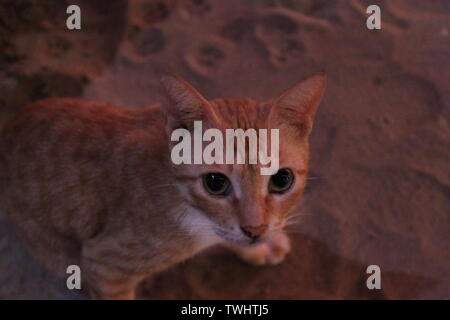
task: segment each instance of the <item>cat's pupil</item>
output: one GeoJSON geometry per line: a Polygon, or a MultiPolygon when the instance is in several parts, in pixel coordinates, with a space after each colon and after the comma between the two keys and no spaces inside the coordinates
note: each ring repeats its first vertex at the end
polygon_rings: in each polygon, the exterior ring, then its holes
{"type": "Polygon", "coordinates": [[[273,193],[282,193],[286,191],[290,188],[292,184],[294,179],[294,175],[290,169],[281,169],[274,175],[272,175],[269,186],[269,191],[273,193]]]}
{"type": "Polygon", "coordinates": [[[219,195],[223,196],[228,194],[230,187],[230,183],[228,178],[224,175],[220,173],[209,173],[205,175],[204,174],[203,181],[204,185],[207,191],[212,194],[215,195],[219,195]]]}
{"type": "Polygon", "coordinates": [[[273,178],[273,182],[275,186],[281,188],[287,185],[290,181],[290,176],[288,172],[284,171],[277,173],[273,178]]]}

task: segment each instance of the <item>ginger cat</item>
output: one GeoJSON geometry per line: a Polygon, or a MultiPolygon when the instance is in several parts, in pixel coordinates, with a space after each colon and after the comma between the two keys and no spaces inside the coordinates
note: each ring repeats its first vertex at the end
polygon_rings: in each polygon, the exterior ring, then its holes
{"type": "Polygon", "coordinates": [[[315,113],[325,89],[326,75],[319,73],[297,84],[270,102],[259,102],[248,99],[217,99],[208,101],[187,82],[175,75],[167,74],[161,80],[168,100],[162,104],[136,110],[123,109],[109,103],[67,98],[42,100],[25,107],[4,129],[0,136],[0,206],[5,212],[12,226],[31,252],[45,267],[65,277],[67,265],[80,265],[83,286],[94,299],[134,299],[136,286],[145,278],[183,260],[212,245],[224,243],[245,260],[256,265],[280,263],[290,249],[289,239],[283,232],[287,217],[301,198],[307,177],[308,139],[315,113]],[[279,171],[271,176],[260,175],[255,164],[173,165],[170,156],[170,132],[177,128],[192,128],[193,120],[202,120],[207,128],[278,128],[280,133],[279,171]]]}

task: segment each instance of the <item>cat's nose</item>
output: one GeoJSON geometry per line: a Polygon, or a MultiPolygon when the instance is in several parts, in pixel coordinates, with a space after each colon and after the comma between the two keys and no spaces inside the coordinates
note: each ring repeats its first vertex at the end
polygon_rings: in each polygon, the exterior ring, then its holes
{"type": "Polygon", "coordinates": [[[246,236],[247,236],[253,240],[257,240],[267,229],[267,224],[261,224],[263,225],[255,226],[245,226],[241,227],[241,229],[246,236]]]}

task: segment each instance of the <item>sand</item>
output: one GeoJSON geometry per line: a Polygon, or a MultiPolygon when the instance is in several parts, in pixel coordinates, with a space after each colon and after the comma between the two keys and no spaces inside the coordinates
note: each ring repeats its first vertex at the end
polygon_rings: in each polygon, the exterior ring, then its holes
{"type": "MultiPolygon", "coordinates": [[[[449,146],[450,13],[448,1],[393,0],[389,1],[258,0],[136,1],[69,1],[80,5],[82,12],[82,31],[65,30],[65,1],[3,1],[0,5],[0,122],[4,121],[27,103],[44,97],[71,96],[106,100],[128,107],[137,108],[160,100],[158,76],[165,69],[182,75],[209,98],[231,96],[270,99],[292,84],[317,71],[324,70],[329,74],[329,86],[318,112],[311,140],[311,171],[306,194],[299,207],[303,218],[292,233],[293,251],[280,266],[256,268],[246,265],[222,248],[213,248],[145,282],[140,289],[140,299],[411,299],[450,298],[450,205],[449,146]],[[379,4],[382,14],[382,30],[367,30],[365,8],[370,4],[379,4]],[[365,269],[372,264],[380,265],[382,290],[367,290],[365,269]]],[[[0,215],[0,299],[84,299],[85,294],[66,290],[64,283],[43,271],[26,252],[0,215]]]]}

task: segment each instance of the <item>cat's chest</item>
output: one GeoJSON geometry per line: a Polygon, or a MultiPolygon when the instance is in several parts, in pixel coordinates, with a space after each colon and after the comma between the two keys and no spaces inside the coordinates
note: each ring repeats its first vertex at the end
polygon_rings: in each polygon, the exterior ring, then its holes
{"type": "Polygon", "coordinates": [[[193,209],[189,209],[187,213],[183,217],[180,221],[180,228],[190,236],[193,250],[195,254],[209,247],[217,244],[222,242],[221,238],[217,235],[213,229],[212,224],[209,219],[199,212],[193,209]]]}
{"type": "Polygon", "coordinates": [[[180,262],[190,258],[201,251],[221,242],[221,240],[210,227],[206,217],[196,212],[189,212],[189,213],[180,218],[177,223],[177,230],[175,233],[181,235],[167,238],[167,234],[164,236],[165,240],[161,240],[154,244],[152,250],[147,251],[150,255],[149,261],[154,269],[154,271],[163,270],[169,266],[180,262]],[[157,264],[155,269],[155,252],[158,252],[157,264]]]}

